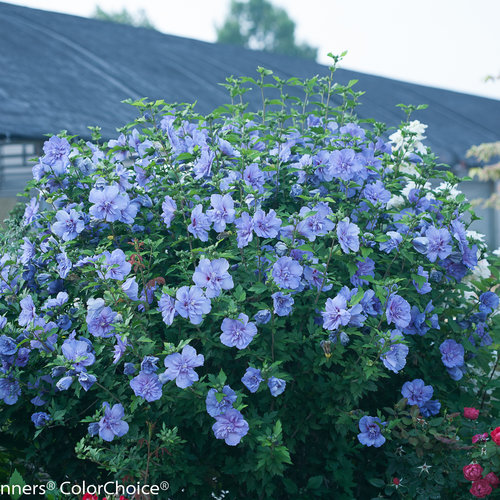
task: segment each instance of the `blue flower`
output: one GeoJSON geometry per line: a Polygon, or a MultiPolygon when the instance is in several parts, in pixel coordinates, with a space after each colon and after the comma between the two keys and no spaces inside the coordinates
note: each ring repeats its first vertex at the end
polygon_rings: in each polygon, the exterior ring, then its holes
{"type": "Polygon", "coordinates": [[[365,259],[361,259],[356,262],[357,267],[357,271],[350,277],[351,285],[358,287],[369,284],[369,282],[360,276],[369,276],[374,277],[375,262],[371,258],[367,257],[365,259]]]}
{"type": "Polygon", "coordinates": [[[381,422],[378,417],[364,416],[359,420],[359,430],[361,431],[357,436],[360,443],[367,446],[373,446],[377,448],[381,446],[385,443],[386,439],[382,434],[382,426],[386,424],[381,422]]]}
{"type": "Polygon", "coordinates": [[[0,356],[10,356],[16,353],[17,349],[17,343],[12,338],[5,335],[1,335],[0,338],[0,356]]]}
{"type": "Polygon", "coordinates": [[[355,178],[359,174],[363,167],[355,151],[351,149],[334,150],[330,156],[330,166],[329,171],[330,175],[343,181],[348,181],[355,178]]]}
{"type": "Polygon", "coordinates": [[[138,295],[138,289],[139,291],[138,285],[136,281],[136,277],[134,276],[132,277],[127,279],[121,286],[122,289],[130,300],[137,301],[139,300],[138,295]]]}
{"type": "Polygon", "coordinates": [[[158,368],[157,363],[160,359],[154,356],[145,356],[142,361],[141,364],[141,372],[148,374],[149,374],[157,372],[158,368]]]}
{"type": "Polygon", "coordinates": [[[263,310],[259,310],[254,316],[254,317],[256,324],[260,325],[267,324],[270,320],[272,316],[271,312],[269,310],[265,309],[263,310]]]}
{"type": "Polygon", "coordinates": [[[204,365],[204,356],[201,354],[197,354],[195,349],[187,344],[183,349],[181,353],[174,353],[167,356],[164,361],[165,366],[167,369],[161,376],[161,381],[163,382],[175,379],[177,387],[182,388],[188,387],[200,379],[194,368],[204,365]]]}
{"type": "Polygon", "coordinates": [[[389,236],[389,240],[379,243],[380,250],[385,252],[389,254],[393,250],[398,248],[403,239],[401,234],[397,232],[393,231],[388,231],[386,236],[389,236]]]}
{"type": "Polygon", "coordinates": [[[302,207],[298,215],[305,218],[297,225],[298,232],[310,241],[315,241],[316,237],[325,235],[330,231],[334,229],[334,224],[330,219],[326,218],[333,213],[326,203],[319,203],[312,209],[306,207],[302,207]],[[307,216],[309,212],[316,212],[315,214],[307,216]]]}
{"type": "Polygon", "coordinates": [[[227,224],[233,222],[235,217],[234,202],[232,198],[229,194],[222,195],[218,194],[213,194],[211,197],[211,203],[212,209],[207,211],[208,216],[213,225],[214,230],[219,233],[225,230],[227,224]]]}
{"type": "MultiPolygon", "coordinates": [[[[384,366],[395,373],[397,373],[404,368],[409,350],[408,346],[398,341],[403,339],[401,332],[398,330],[393,330],[391,333],[391,343],[389,351],[380,356],[380,358],[383,362],[384,366]]],[[[384,344],[384,339],[381,339],[381,343],[384,344]]]]}
{"type": "Polygon", "coordinates": [[[419,406],[420,411],[423,417],[427,418],[431,416],[437,415],[439,412],[441,407],[441,403],[437,400],[428,400],[428,401],[424,403],[425,404],[419,406]]]}
{"type": "Polygon", "coordinates": [[[155,401],[160,399],[162,395],[162,384],[159,378],[155,373],[140,371],[138,375],[130,381],[130,386],[133,390],[135,395],[144,399],[149,402],[155,401]]]}
{"type": "Polygon", "coordinates": [[[433,386],[426,386],[422,379],[416,379],[411,382],[406,382],[403,386],[401,392],[404,398],[407,398],[408,404],[413,405],[417,405],[421,406],[431,399],[433,392],[433,386]]]}
{"type": "Polygon", "coordinates": [[[270,390],[272,396],[276,397],[284,392],[286,387],[286,381],[273,376],[268,379],[268,386],[270,390]]]}
{"type": "Polygon", "coordinates": [[[208,314],[211,309],[211,304],[210,299],[205,296],[202,289],[197,286],[190,287],[184,286],[177,290],[176,295],[175,309],[179,315],[185,318],[189,318],[190,322],[195,325],[201,323],[203,314],[208,314]]]}
{"type": "Polygon", "coordinates": [[[206,407],[207,411],[210,416],[215,417],[224,413],[229,409],[232,408],[233,403],[236,401],[237,397],[236,393],[228,385],[224,385],[222,393],[220,393],[214,388],[210,389],[207,395],[206,400],[206,407]],[[223,395],[222,399],[217,398],[216,394],[223,395]]]}
{"type": "Polygon", "coordinates": [[[351,319],[351,314],[348,309],[346,299],[343,295],[339,294],[334,299],[328,298],[325,305],[325,311],[321,313],[323,317],[323,327],[328,330],[335,330],[341,326],[346,326],[351,319]]]}
{"type": "Polygon", "coordinates": [[[161,312],[163,320],[166,325],[172,325],[173,321],[176,314],[175,305],[175,300],[167,294],[163,293],[157,305],[159,306],[157,310],[161,312]]]}
{"type": "Polygon", "coordinates": [[[447,339],[440,344],[440,349],[442,356],[442,361],[444,365],[448,368],[452,368],[464,365],[464,346],[451,339],[447,339]]]}
{"type": "Polygon", "coordinates": [[[211,261],[208,259],[201,259],[199,265],[197,266],[193,275],[193,280],[195,284],[201,288],[206,288],[205,294],[209,298],[213,298],[219,296],[222,290],[228,290],[233,288],[234,284],[231,275],[227,272],[229,268],[229,264],[227,260],[223,258],[211,261]]]}
{"type": "Polygon", "coordinates": [[[162,207],[163,211],[161,216],[167,228],[170,228],[172,222],[174,218],[177,207],[176,202],[171,197],[167,195],[162,203],[162,207]]]}
{"type": "Polygon", "coordinates": [[[257,333],[257,329],[254,323],[248,321],[249,319],[247,315],[242,312],[238,317],[238,319],[225,318],[222,323],[221,328],[222,332],[220,339],[223,344],[229,347],[235,346],[239,349],[243,349],[247,347],[257,333]]]}
{"type": "Polygon", "coordinates": [[[349,218],[344,219],[346,220],[340,221],[337,225],[337,234],[341,248],[344,253],[350,253],[350,251],[357,252],[359,249],[359,238],[358,236],[360,231],[359,227],[355,224],[350,222],[349,218]]]}
{"type": "Polygon", "coordinates": [[[103,406],[105,409],[104,417],[99,422],[99,436],[104,440],[110,442],[116,437],[120,437],[126,434],[129,429],[128,423],[123,420],[124,414],[124,407],[120,404],[116,404],[111,408],[107,402],[103,402],[103,406]]]}
{"type": "Polygon", "coordinates": [[[494,292],[488,291],[481,294],[479,298],[480,303],[479,306],[479,310],[488,314],[492,312],[498,307],[499,303],[499,298],[494,292]]]}
{"type": "Polygon", "coordinates": [[[201,204],[197,204],[192,211],[191,216],[191,223],[188,227],[188,231],[196,237],[203,241],[208,241],[208,232],[210,229],[210,223],[209,219],[206,214],[203,213],[203,208],[201,204]]]}
{"type": "Polygon", "coordinates": [[[21,326],[26,326],[34,320],[36,316],[36,310],[31,295],[28,295],[20,301],[21,311],[18,320],[18,324],[21,326]]]}
{"type": "Polygon", "coordinates": [[[426,231],[425,236],[428,241],[427,252],[428,261],[435,262],[437,258],[444,259],[450,255],[452,250],[451,245],[451,235],[446,228],[439,229],[433,226],[432,226],[426,231]]]}
{"type": "Polygon", "coordinates": [[[116,249],[111,253],[106,250],[103,254],[105,257],[105,261],[103,266],[106,271],[105,278],[108,279],[120,280],[124,280],[131,270],[131,263],[127,262],[126,257],[122,249],[116,249]]]}
{"type": "Polygon", "coordinates": [[[72,369],[78,372],[85,371],[87,366],[92,365],[95,361],[95,356],[90,350],[88,342],[67,338],[62,345],[62,352],[66,359],[73,362],[72,369]]]}
{"type": "Polygon", "coordinates": [[[239,249],[245,247],[252,241],[253,237],[254,222],[252,217],[246,212],[241,212],[240,218],[235,220],[235,225],[237,229],[237,245],[239,249]]]}
{"type": "Polygon", "coordinates": [[[119,221],[122,217],[122,211],[128,208],[130,200],[126,194],[121,194],[119,188],[116,184],[111,186],[105,186],[102,190],[94,188],[90,191],[89,200],[92,205],[89,210],[90,215],[98,219],[110,222],[119,221]]]}
{"type": "Polygon", "coordinates": [[[81,372],[80,374],[79,372],[78,380],[83,389],[86,391],[97,381],[97,378],[93,375],[85,372],[81,372]]]}
{"type": "Polygon", "coordinates": [[[294,303],[294,299],[290,295],[286,295],[281,292],[277,292],[272,295],[274,307],[274,313],[280,316],[285,316],[289,315],[292,311],[292,307],[294,303]]]}
{"type": "Polygon", "coordinates": [[[397,328],[402,329],[406,327],[410,324],[411,318],[411,308],[409,303],[399,295],[394,294],[389,297],[386,308],[387,323],[390,324],[394,322],[397,328]]]}
{"type": "Polygon", "coordinates": [[[255,233],[260,237],[267,238],[275,238],[282,223],[281,219],[276,217],[276,212],[272,208],[266,216],[264,211],[259,209],[255,213],[253,219],[253,224],[255,233]]]}
{"type": "Polygon", "coordinates": [[[75,239],[85,228],[85,224],[82,217],[82,214],[72,209],[68,211],[64,210],[60,210],[56,213],[55,218],[56,222],[51,227],[52,232],[58,236],[64,241],[69,241],[75,239]]]}
{"type": "Polygon", "coordinates": [[[223,414],[216,416],[216,422],[212,427],[214,434],[217,439],[224,439],[226,444],[233,446],[237,445],[240,441],[242,437],[248,433],[249,427],[242,414],[237,409],[232,408],[229,409],[223,414]]]}
{"type": "Polygon", "coordinates": [[[113,323],[117,317],[117,313],[113,311],[109,306],[105,306],[104,300],[100,298],[96,299],[89,299],[87,302],[88,307],[86,319],[88,330],[90,333],[97,337],[102,337],[106,338],[112,336],[114,328],[113,323]]]}
{"type": "Polygon", "coordinates": [[[18,399],[21,394],[21,390],[19,382],[11,377],[5,378],[0,378],[0,400],[3,400],[5,404],[10,405],[14,405],[18,399]]]}
{"type": "Polygon", "coordinates": [[[37,412],[32,414],[31,419],[36,428],[42,427],[48,423],[51,419],[52,417],[48,414],[44,412],[37,412]]]}
{"type": "Polygon", "coordinates": [[[244,375],[241,380],[242,382],[247,388],[250,392],[254,393],[259,389],[260,383],[264,380],[260,370],[252,367],[248,367],[244,375]]]}
{"type": "Polygon", "coordinates": [[[425,294],[431,292],[432,288],[428,280],[429,280],[429,272],[424,270],[422,266],[418,267],[417,275],[426,278],[426,281],[420,286],[414,279],[413,281],[413,285],[415,286],[417,293],[421,294],[425,294]]]}
{"type": "Polygon", "coordinates": [[[300,279],[304,268],[295,260],[285,256],[280,258],[273,264],[272,275],[276,284],[280,287],[290,289],[297,289],[300,284],[300,279]]]}

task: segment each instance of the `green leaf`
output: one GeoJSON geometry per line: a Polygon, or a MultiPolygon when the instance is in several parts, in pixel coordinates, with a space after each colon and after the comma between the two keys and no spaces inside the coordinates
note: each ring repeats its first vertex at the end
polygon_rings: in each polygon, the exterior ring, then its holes
{"type": "Polygon", "coordinates": [[[377,488],[382,488],[384,487],[386,483],[382,479],[378,478],[369,478],[368,481],[371,485],[377,488]]]}
{"type": "Polygon", "coordinates": [[[11,476],[9,481],[9,485],[11,488],[11,495],[10,495],[13,500],[18,500],[22,495],[22,489],[26,484],[23,478],[19,472],[15,469],[11,476]],[[19,486],[19,488],[12,489],[12,486],[19,486]]]}

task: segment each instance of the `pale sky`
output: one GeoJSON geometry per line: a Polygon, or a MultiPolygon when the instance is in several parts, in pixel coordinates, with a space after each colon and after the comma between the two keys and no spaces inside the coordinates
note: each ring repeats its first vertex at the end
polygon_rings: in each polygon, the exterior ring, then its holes
{"type": "MultiPolygon", "coordinates": [[[[341,67],[401,80],[500,99],[500,82],[484,82],[486,75],[500,75],[500,0],[271,0],[275,4],[284,7],[297,25],[296,39],[319,47],[319,62],[328,63],[327,53],[349,51],[341,67]]],[[[165,33],[212,42],[216,40],[215,26],[222,24],[229,10],[230,0],[77,0],[73,2],[66,0],[16,0],[8,3],[90,17],[97,4],[106,11],[118,11],[125,7],[132,13],[142,8],[158,29],[165,33]]]]}

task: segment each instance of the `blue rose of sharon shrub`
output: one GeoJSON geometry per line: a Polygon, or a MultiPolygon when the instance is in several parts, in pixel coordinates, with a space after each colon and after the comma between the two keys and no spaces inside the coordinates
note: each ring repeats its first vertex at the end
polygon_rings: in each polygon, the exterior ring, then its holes
{"type": "Polygon", "coordinates": [[[174,498],[210,498],[226,490],[231,498],[368,498],[395,493],[393,475],[411,498],[455,498],[465,456],[456,439],[461,433],[457,415],[464,406],[477,406],[487,418],[495,401],[489,366],[498,325],[497,271],[480,236],[467,230],[475,216],[448,169],[436,169],[436,158],[424,144],[425,126],[409,117],[416,107],[404,107],[408,118],[391,135],[384,124],[356,119],[355,106],[360,93],[334,82],[334,65],[330,77],[284,81],[259,68],[260,78],[229,78],[227,88],[243,102],[222,107],[203,117],[191,107],[136,100],[139,119],[121,129],[117,138],[104,142],[94,128],[92,143],[62,134],[46,141],[28,188],[30,202],[12,215],[0,255],[0,442],[28,479],[43,477],[61,481],[169,483],[174,498]],[[248,113],[242,99],[249,85],[276,93],[258,113],[248,113]]]}

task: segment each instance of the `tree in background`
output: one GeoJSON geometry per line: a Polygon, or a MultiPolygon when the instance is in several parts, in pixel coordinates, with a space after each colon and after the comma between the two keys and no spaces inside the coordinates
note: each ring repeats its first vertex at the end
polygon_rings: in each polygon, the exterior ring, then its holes
{"type": "Polygon", "coordinates": [[[318,49],[305,43],[297,44],[295,40],[295,23],[283,8],[274,6],[267,0],[251,0],[245,1],[231,0],[230,11],[223,25],[217,28],[217,42],[243,46],[248,48],[311,59],[316,60],[318,49]]]}
{"type": "Polygon", "coordinates": [[[100,20],[124,24],[151,29],[156,29],[152,22],[148,18],[144,9],[140,9],[135,13],[130,13],[125,7],[119,12],[107,12],[98,6],[97,5],[95,11],[92,16],[94,18],[100,20]]]}

